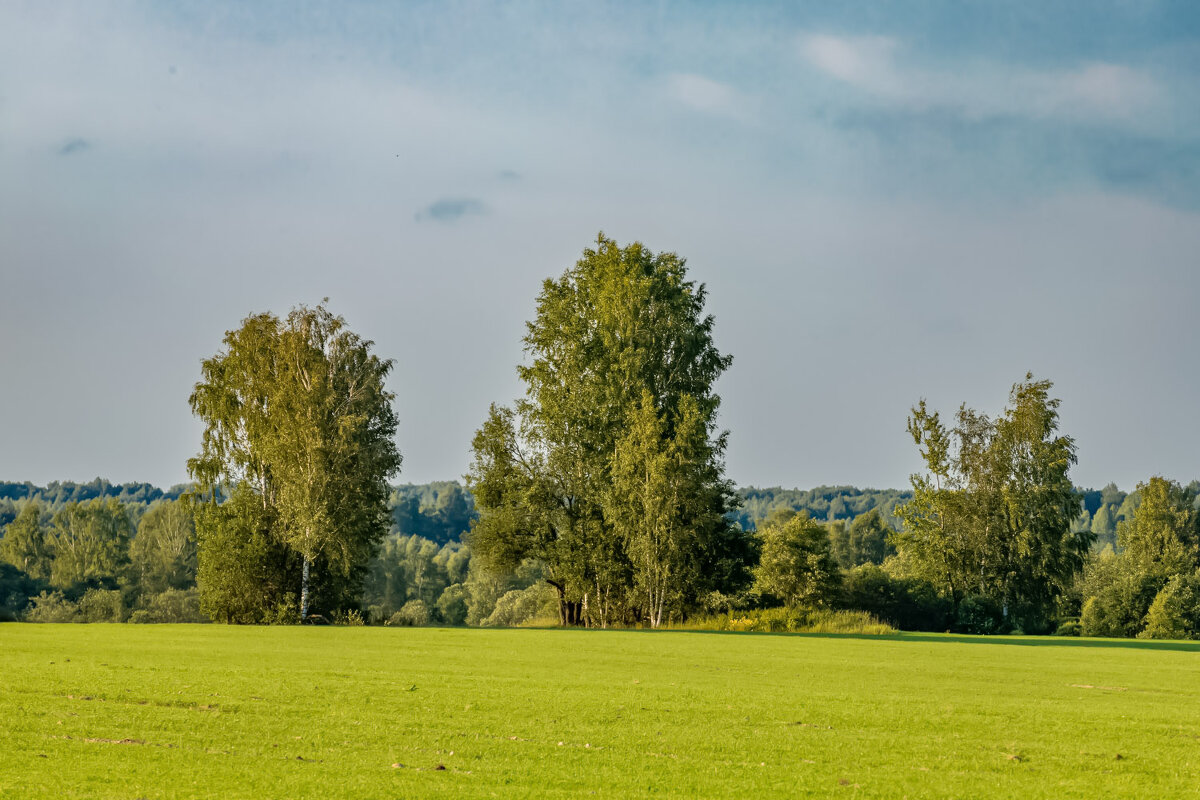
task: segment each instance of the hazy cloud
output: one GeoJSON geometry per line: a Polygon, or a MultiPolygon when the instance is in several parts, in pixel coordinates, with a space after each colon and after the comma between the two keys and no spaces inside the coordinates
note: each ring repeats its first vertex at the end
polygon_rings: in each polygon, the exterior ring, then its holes
{"type": "Polygon", "coordinates": [[[710,114],[739,118],[745,117],[748,112],[747,103],[732,86],[696,74],[676,73],[668,76],[667,81],[668,92],[680,103],[694,110],[710,114]]]}
{"type": "Polygon", "coordinates": [[[444,198],[433,203],[414,216],[418,221],[428,219],[439,222],[448,223],[454,222],[464,217],[474,215],[481,215],[487,213],[487,207],[481,200],[474,198],[444,198]]]}
{"type": "Polygon", "coordinates": [[[62,156],[70,155],[82,152],[90,148],[92,143],[84,139],[76,137],[69,139],[58,148],[57,153],[62,156]]]}
{"type": "Polygon", "coordinates": [[[899,39],[877,36],[837,36],[825,34],[804,34],[797,40],[800,57],[819,71],[870,96],[878,102],[912,108],[950,108],[970,117],[1001,115],[1086,118],[1104,120],[1131,120],[1163,103],[1164,91],[1150,74],[1126,65],[1097,61],[1062,70],[1032,70],[1021,65],[990,62],[919,66],[907,57],[910,51],[899,39]]]}

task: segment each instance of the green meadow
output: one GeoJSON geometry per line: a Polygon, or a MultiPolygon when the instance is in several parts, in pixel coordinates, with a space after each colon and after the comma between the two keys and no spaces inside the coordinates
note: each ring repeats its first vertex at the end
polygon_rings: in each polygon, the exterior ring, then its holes
{"type": "Polygon", "coordinates": [[[885,637],[627,631],[0,624],[0,798],[187,798],[666,797],[1172,797],[1200,795],[1200,644],[1024,637],[977,637],[913,634],[885,637]]]}

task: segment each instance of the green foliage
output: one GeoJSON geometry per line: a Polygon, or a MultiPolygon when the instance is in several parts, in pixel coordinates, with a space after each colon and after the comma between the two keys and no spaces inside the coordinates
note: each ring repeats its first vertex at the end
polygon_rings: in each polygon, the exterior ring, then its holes
{"type": "Polygon", "coordinates": [[[774,598],[789,606],[827,606],[835,600],[840,584],[840,574],[830,552],[829,537],[824,526],[800,512],[785,521],[770,521],[757,531],[761,542],[761,559],[755,571],[755,591],[774,598]]]}
{"type": "Polygon", "coordinates": [[[42,523],[42,507],[35,501],[26,504],[15,518],[4,530],[4,535],[0,542],[0,561],[10,564],[36,580],[50,578],[52,553],[46,530],[42,523]]]}
{"type": "Polygon", "coordinates": [[[474,553],[490,568],[502,572],[531,557],[544,564],[547,582],[558,591],[561,623],[603,625],[640,616],[660,616],[668,601],[675,607],[697,602],[705,591],[679,598],[681,584],[668,577],[693,570],[686,564],[661,564],[687,548],[687,560],[722,559],[731,537],[724,516],[733,506],[732,490],[721,476],[726,435],[715,430],[718,399],[711,386],[731,362],[712,343],[713,317],[704,315],[705,288],[687,279],[684,260],[671,253],[653,253],[638,243],[622,248],[601,234],[596,245],[559,279],[545,281],[523,343],[531,361],[517,369],[527,391],[512,409],[494,406],[473,440],[474,458],[467,478],[481,513],[469,539],[474,553]],[[616,491],[616,481],[632,487],[637,463],[656,465],[638,500],[616,491]],[[660,529],[666,519],[675,544],[661,546],[638,536],[641,515],[646,527],[660,529]],[[688,527],[701,542],[695,547],[679,538],[688,527]],[[670,486],[687,491],[672,497],[670,486]]]}
{"type": "Polygon", "coordinates": [[[924,631],[944,631],[949,629],[953,621],[953,611],[950,601],[939,594],[931,583],[921,579],[895,577],[878,565],[864,564],[847,571],[844,576],[840,605],[847,609],[863,610],[901,630],[924,631]]]}
{"type": "Polygon", "coordinates": [[[865,611],[818,609],[791,606],[787,607],[747,610],[690,620],[680,627],[689,630],[711,630],[762,633],[821,633],[875,635],[886,635],[898,633],[894,628],[865,611]]]}
{"type": "Polygon", "coordinates": [[[1140,571],[1161,574],[1174,574],[1191,571],[1197,567],[1200,559],[1200,515],[1191,504],[1195,497],[1177,483],[1157,476],[1137,487],[1139,503],[1132,517],[1118,526],[1118,543],[1125,557],[1140,571]]]}
{"type": "Polygon", "coordinates": [[[31,599],[43,591],[45,586],[44,581],[38,580],[8,563],[0,563],[0,615],[7,619],[14,619],[29,606],[31,599]]]}
{"type": "Polygon", "coordinates": [[[409,484],[398,486],[393,491],[389,502],[393,518],[392,535],[409,536],[415,535],[432,541],[439,545],[461,540],[470,527],[471,522],[477,517],[473,496],[455,481],[419,485],[409,484]]]}
{"type": "Polygon", "coordinates": [[[444,624],[452,626],[460,626],[466,623],[468,612],[468,605],[469,591],[463,583],[456,583],[447,587],[440,595],[437,602],[437,612],[439,617],[444,624]]]}
{"type": "Polygon", "coordinates": [[[196,534],[191,503],[185,500],[169,501],[154,502],[139,520],[136,534],[130,546],[130,557],[133,574],[142,591],[160,593],[170,589],[183,589],[194,585],[197,568],[196,534]]]}
{"type": "Polygon", "coordinates": [[[209,622],[208,617],[200,610],[200,596],[197,589],[167,589],[157,594],[143,595],[139,607],[132,612],[128,621],[136,623],[198,623],[209,622]]]}
{"type": "Polygon", "coordinates": [[[32,599],[32,604],[24,619],[29,622],[52,623],[82,622],[78,604],[65,598],[61,591],[41,591],[38,596],[32,599]]]}
{"type": "Polygon", "coordinates": [[[128,564],[129,541],[134,532],[134,525],[126,508],[113,497],[106,500],[97,499],[83,503],[69,503],[54,515],[53,526],[46,539],[53,556],[49,580],[53,586],[64,589],[93,580],[108,579],[123,574],[128,564]]]}
{"type": "Polygon", "coordinates": [[[812,519],[831,522],[839,519],[848,520],[877,509],[882,519],[890,528],[897,529],[901,523],[895,512],[896,507],[911,499],[911,491],[889,489],[885,490],[861,489],[850,486],[820,486],[809,490],[794,489],[745,487],[737,490],[741,506],[730,513],[731,519],[745,530],[751,530],[775,510],[788,509],[798,512],[805,511],[812,519]]]}
{"type": "Polygon", "coordinates": [[[386,624],[392,626],[422,627],[430,624],[432,617],[426,604],[420,599],[409,600],[400,610],[393,613],[386,624]]]}
{"type": "MultiPolygon", "coordinates": [[[[372,344],[347,329],[345,321],[321,306],[311,309],[300,306],[282,320],[268,313],[248,317],[240,329],[226,333],[224,351],[202,363],[202,376],[189,399],[194,412],[205,424],[201,452],[187,463],[200,495],[212,503],[231,486],[250,493],[266,510],[254,534],[269,541],[234,548],[240,558],[250,557],[276,546],[300,557],[300,618],[308,612],[311,567],[316,566],[327,584],[358,578],[390,525],[388,478],[401,464],[393,439],[397,423],[384,382],[393,364],[370,353],[372,344]]],[[[212,604],[225,593],[211,595],[205,610],[216,617],[241,617],[243,605],[232,606],[228,615],[212,604]]],[[[248,527],[227,527],[222,538],[200,535],[200,547],[229,542],[230,536],[248,527]]],[[[273,586],[277,603],[284,602],[287,593],[273,586]]],[[[326,601],[338,601],[339,591],[326,591],[326,601]]],[[[212,517],[200,516],[200,526],[212,517]]]]}
{"type": "Polygon", "coordinates": [[[272,535],[272,511],[245,482],[235,488],[231,497],[222,504],[202,503],[197,506],[195,522],[198,536],[198,582],[201,611],[214,621],[249,624],[264,623],[279,617],[283,611],[296,605],[296,556],[272,535]]]}
{"type": "Polygon", "coordinates": [[[1006,410],[995,420],[961,405],[954,429],[947,429],[936,412],[929,412],[923,399],[912,411],[907,427],[925,462],[926,472],[912,476],[913,498],[898,510],[905,527],[892,539],[914,573],[940,587],[957,609],[971,595],[970,607],[958,623],[970,629],[1019,627],[1033,631],[1048,631],[1054,620],[1055,606],[1083,565],[1091,542],[1091,532],[1071,531],[1082,504],[1067,475],[1076,458],[1073,438],[1057,434],[1059,401],[1048,396],[1052,383],[1027,376],[1025,382],[1014,385],[1006,410]],[[1001,620],[992,625],[993,610],[998,610],[1001,620]]]}
{"type": "Polygon", "coordinates": [[[484,627],[514,627],[530,623],[553,624],[557,617],[557,595],[549,585],[540,581],[523,589],[515,589],[507,592],[498,599],[491,614],[479,624],[484,627]]]}
{"type": "Polygon", "coordinates": [[[884,521],[881,512],[877,509],[873,509],[854,518],[853,522],[848,525],[843,520],[835,520],[827,524],[831,542],[831,551],[842,568],[849,569],[864,564],[882,564],[885,558],[896,553],[890,541],[892,530],[884,521]]]}
{"type": "Polygon", "coordinates": [[[1200,571],[1189,574],[1174,575],[1156,596],[1147,614],[1145,629],[1139,634],[1139,638],[1162,639],[1200,639],[1200,571]]]}

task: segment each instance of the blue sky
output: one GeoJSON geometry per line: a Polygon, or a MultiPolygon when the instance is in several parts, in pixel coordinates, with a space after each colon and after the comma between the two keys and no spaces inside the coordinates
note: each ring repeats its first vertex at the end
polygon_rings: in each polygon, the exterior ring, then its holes
{"type": "Polygon", "coordinates": [[[598,232],[687,256],[693,276],[708,284],[719,345],[736,359],[721,385],[730,477],[743,484],[903,486],[919,461],[903,430],[907,408],[922,396],[949,412],[961,401],[993,413],[1027,370],[1056,381],[1065,431],[1078,439],[1077,483],[1130,485],[1153,474],[1199,478],[1191,432],[1200,380],[1193,366],[1200,327],[1200,7],[1190,3],[565,4],[399,3],[15,3],[0,6],[0,410],[7,424],[0,453],[0,479],[181,480],[200,433],[185,400],[203,359],[246,314],[332,298],[330,305],[393,359],[406,481],[457,477],[488,403],[515,397],[521,333],[542,279],[566,269],[598,232]]]}

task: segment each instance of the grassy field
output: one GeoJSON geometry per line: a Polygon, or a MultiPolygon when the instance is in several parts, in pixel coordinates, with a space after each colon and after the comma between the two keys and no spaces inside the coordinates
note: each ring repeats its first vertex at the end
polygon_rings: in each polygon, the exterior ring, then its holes
{"type": "Polygon", "coordinates": [[[888,637],[591,631],[0,624],[0,798],[225,798],[624,797],[1133,797],[1200,796],[1200,645],[1036,638],[983,638],[912,634],[888,637]]]}

